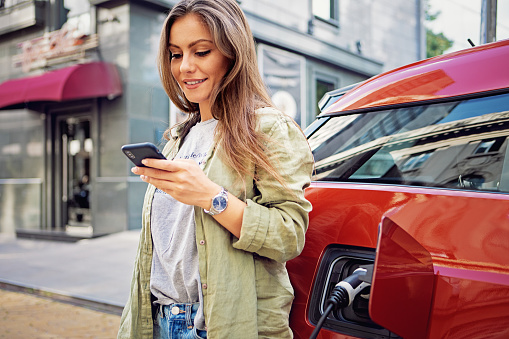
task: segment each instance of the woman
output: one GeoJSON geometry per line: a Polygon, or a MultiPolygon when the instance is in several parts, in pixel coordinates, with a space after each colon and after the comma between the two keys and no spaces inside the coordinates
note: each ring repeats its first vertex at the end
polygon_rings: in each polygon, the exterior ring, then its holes
{"type": "Polygon", "coordinates": [[[304,197],[304,188],[309,185],[313,162],[309,148],[301,130],[290,118],[273,108],[257,69],[254,43],[246,19],[235,0],[183,0],[172,9],[162,29],[158,65],[162,82],[170,98],[180,110],[189,114],[189,118],[175,130],[169,129],[166,134],[169,140],[163,151],[168,160],[146,159],[143,167],[135,167],[132,171],[149,184],[143,206],[143,224],[131,288],[131,294],[122,316],[119,338],[205,338],[290,338],[289,315],[294,293],[284,264],[302,251],[311,205],[304,197]]]}

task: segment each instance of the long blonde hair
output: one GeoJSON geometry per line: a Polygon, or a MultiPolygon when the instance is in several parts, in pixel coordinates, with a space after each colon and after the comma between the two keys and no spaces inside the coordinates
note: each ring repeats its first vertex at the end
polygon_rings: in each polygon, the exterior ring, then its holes
{"type": "MultiPolygon", "coordinates": [[[[158,60],[158,67],[162,83],[169,97],[178,108],[189,115],[188,119],[177,127],[178,136],[184,138],[191,127],[201,119],[198,104],[188,101],[171,72],[171,54],[169,50],[169,38],[172,25],[179,18],[192,13],[198,15],[208,28],[219,51],[230,60],[230,68],[218,86],[212,91],[210,99],[212,114],[218,121],[216,137],[223,150],[221,154],[227,164],[235,170],[241,178],[250,174],[248,165],[251,161],[261,167],[286,187],[283,179],[270,161],[264,144],[269,142],[268,137],[257,131],[255,109],[262,107],[273,106],[258,69],[254,42],[252,34],[243,12],[235,0],[183,0],[174,6],[166,19],[161,33],[158,60]]],[[[170,139],[173,126],[165,132],[165,138],[170,139]]]]}

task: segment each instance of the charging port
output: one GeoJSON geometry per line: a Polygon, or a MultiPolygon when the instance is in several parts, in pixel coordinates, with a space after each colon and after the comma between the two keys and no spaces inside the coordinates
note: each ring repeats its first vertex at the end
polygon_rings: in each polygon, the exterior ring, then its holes
{"type": "MultiPolygon", "coordinates": [[[[365,284],[362,289],[354,298],[350,305],[346,307],[338,309],[333,312],[334,317],[339,320],[343,320],[372,327],[378,327],[371,319],[369,315],[369,300],[371,279],[369,279],[369,284],[365,284]]],[[[348,259],[340,270],[342,271],[336,284],[350,276],[359,268],[368,265],[373,265],[373,261],[354,258],[348,259]]]]}
{"type": "Polygon", "coordinates": [[[371,267],[369,272],[364,279],[360,290],[355,293],[353,299],[345,306],[336,309],[328,315],[323,324],[323,328],[336,332],[361,338],[392,338],[397,336],[372,321],[369,315],[369,301],[371,277],[375,256],[375,250],[363,248],[339,245],[331,245],[325,251],[316,276],[310,301],[310,322],[316,326],[328,306],[328,300],[336,285],[352,276],[356,270],[360,268],[371,267]]]}

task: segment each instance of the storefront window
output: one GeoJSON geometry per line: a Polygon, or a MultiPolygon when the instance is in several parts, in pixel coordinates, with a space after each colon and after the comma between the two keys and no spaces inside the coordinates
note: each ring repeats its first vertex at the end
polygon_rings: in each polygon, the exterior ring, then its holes
{"type": "Polygon", "coordinates": [[[260,45],[259,52],[260,63],[263,79],[269,90],[272,100],[276,107],[290,116],[300,125],[304,127],[305,123],[303,117],[303,109],[305,100],[304,79],[305,70],[304,72],[305,59],[301,56],[278,49],[269,47],[264,45],[260,45]]]}

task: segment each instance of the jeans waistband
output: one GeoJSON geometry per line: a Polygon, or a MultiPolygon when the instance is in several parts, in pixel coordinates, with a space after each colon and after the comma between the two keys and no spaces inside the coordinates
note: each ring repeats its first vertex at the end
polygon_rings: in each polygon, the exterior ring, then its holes
{"type": "Polygon", "coordinates": [[[168,305],[158,305],[157,312],[156,316],[163,318],[186,321],[189,326],[193,326],[194,318],[199,307],[201,303],[173,303],[168,305]]]}

